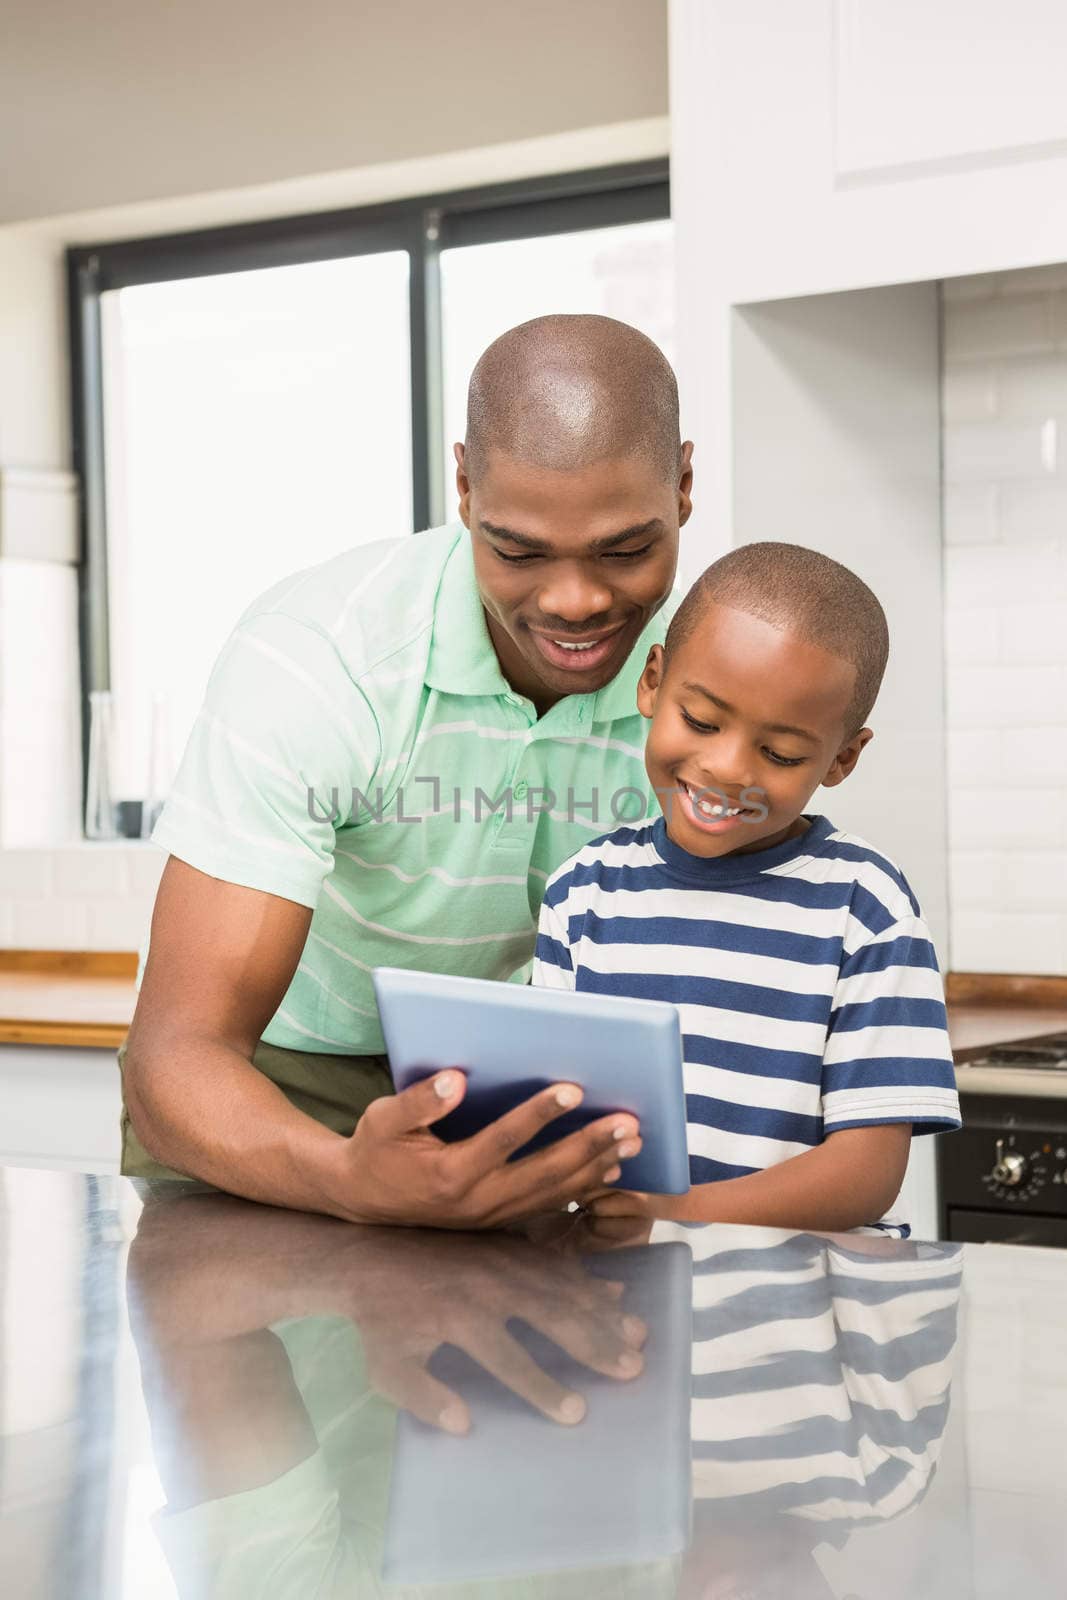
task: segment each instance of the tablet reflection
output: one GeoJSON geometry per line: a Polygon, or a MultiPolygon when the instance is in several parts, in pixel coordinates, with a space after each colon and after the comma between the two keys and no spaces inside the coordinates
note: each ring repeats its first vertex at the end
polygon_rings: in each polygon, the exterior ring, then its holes
{"type": "Polygon", "coordinates": [[[149,1203],[130,1256],[130,1306],[166,1506],[154,1523],[183,1600],[252,1595],[392,1596],[647,1596],[726,1597],[826,1594],[810,1552],[822,1541],[846,1542],[852,1527],[897,1516],[921,1499],[933,1470],[947,1413],[959,1266],[952,1248],[877,1243],[881,1255],[827,1240],[755,1230],[658,1228],[649,1247],[592,1234],[584,1223],[553,1226],[550,1238],[363,1229],[208,1195],[149,1203]]]}

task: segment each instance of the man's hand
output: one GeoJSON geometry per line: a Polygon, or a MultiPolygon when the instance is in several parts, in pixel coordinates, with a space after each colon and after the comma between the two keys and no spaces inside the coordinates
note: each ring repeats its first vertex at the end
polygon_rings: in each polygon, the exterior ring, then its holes
{"type": "Polygon", "coordinates": [[[368,1254],[351,1313],[361,1332],[369,1377],[376,1390],[426,1423],[454,1433],[467,1433],[472,1422],[466,1402],[428,1370],[433,1353],[444,1344],[463,1351],[510,1390],[552,1421],[572,1426],[586,1415],[584,1396],[558,1382],[536,1362],[508,1327],[513,1318],[538,1331],[585,1368],[625,1382],[642,1372],[645,1322],[624,1310],[622,1283],[590,1273],[583,1262],[510,1234],[470,1237],[410,1231],[401,1236],[386,1231],[376,1235],[380,1266],[368,1273],[368,1254]]]}
{"type": "Polygon", "coordinates": [[[507,1158],[554,1118],[581,1102],[581,1092],[566,1083],[548,1088],[473,1138],[449,1146],[433,1135],[433,1124],[462,1101],[466,1081],[457,1070],[371,1104],[351,1138],[331,1131],[300,1110],[251,1061],[256,1044],[283,999],[304,947],[311,911],[284,899],[212,878],[172,857],[163,874],[153,917],[149,957],[127,1048],[123,1089],[133,1125],[148,1152],[165,1165],[229,1191],[265,1203],[357,1220],[455,1228],[486,1228],[565,1205],[619,1177],[618,1163],[641,1148],[633,1116],[606,1117],[536,1154],[510,1163],[507,1158]]]}
{"type": "MultiPolygon", "coordinates": [[[[429,1424],[461,1434],[471,1425],[466,1403],[427,1369],[435,1350],[446,1344],[465,1352],[507,1387],[556,1423],[573,1424],[584,1416],[585,1400],[538,1365],[508,1328],[513,1318],[538,1331],[587,1369],[624,1382],[641,1373],[647,1328],[625,1305],[623,1283],[591,1270],[577,1256],[509,1232],[477,1235],[347,1226],[335,1220],[249,1205],[229,1197],[211,1195],[150,1202],[144,1209],[128,1263],[131,1318],[145,1371],[164,1378],[159,1391],[173,1405],[173,1390],[185,1383],[191,1392],[179,1409],[187,1426],[195,1411],[214,1448],[219,1438],[250,1439],[248,1450],[228,1448],[229,1465],[254,1462],[271,1430],[263,1426],[272,1386],[282,1409],[293,1397],[286,1373],[259,1390],[251,1415],[247,1402],[249,1360],[256,1345],[270,1359],[269,1325],[308,1317],[346,1317],[359,1329],[373,1388],[429,1424]]],[[[301,1429],[275,1430],[278,1438],[296,1439],[301,1429]]],[[[210,1461],[198,1473],[215,1473],[210,1461]]]]}
{"type": "Polygon", "coordinates": [[[433,1133],[433,1125],[462,1102],[467,1082],[459,1070],[447,1070],[394,1096],[377,1099],[365,1112],[351,1138],[339,1146],[331,1172],[329,1209],[353,1221],[474,1229],[498,1227],[535,1214],[565,1207],[603,1189],[621,1175],[620,1161],[637,1154],[642,1145],[636,1118],[624,1112],[603,1117],[543,1150],[514,1161],[508,1159],[550,1123],[581,1103],[581,1089],[569,1083],[550,1086],[468,1139],[446,1144],[433,1133]]]}

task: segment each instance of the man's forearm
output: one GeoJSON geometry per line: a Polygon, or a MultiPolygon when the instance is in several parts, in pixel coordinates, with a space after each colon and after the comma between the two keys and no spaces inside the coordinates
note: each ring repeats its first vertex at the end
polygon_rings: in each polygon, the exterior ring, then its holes
{"type": "Polygon", "coordinates": [[[123,1073],[127,1107],[136,1132],[150,1154],[163,1163],[224,1190],[270,1204],[337,1215],[347,1215],[337,1176],[344,1140],[292,1106],[282,1092],[236,1050],[216,1040],[183,1037],[170,1043],[140,1043],[132,1032],[123,1073]]]}

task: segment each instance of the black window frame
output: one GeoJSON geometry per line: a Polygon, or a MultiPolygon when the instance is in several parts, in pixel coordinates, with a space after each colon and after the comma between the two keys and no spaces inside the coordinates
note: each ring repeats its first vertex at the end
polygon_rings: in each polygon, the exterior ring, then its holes
{"type": "Polygon", "coordinates": [[[80,486],[79,613],[82,720],[83,796],[88,767],[89,693],[110,686],[101,294],[128,286],[404,249],[410,258],[409,299],[413,532],[441,523],[443,377],[439,259],[441,251],[459,246],[553,235],[670,218],[669,163],[663,158],[485,186],[427,194],[378,204],[73,247],[67,250],[67,283],[70,348],[72,455],[80,486]]]}

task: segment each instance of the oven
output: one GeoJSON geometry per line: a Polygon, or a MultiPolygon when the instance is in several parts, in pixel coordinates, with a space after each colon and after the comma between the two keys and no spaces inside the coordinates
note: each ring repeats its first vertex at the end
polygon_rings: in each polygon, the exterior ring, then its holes
{"type": "Polygon", "coordinates": [[[961,1091],[963,1131],[938,1138],[940,1228],[943,1239],[968,1242],[999,1242],[1067,1248],[1067,1034],[998,1047],[968,1062],[961,1091]],[[996,1071],[997,1092],[966,1092],[983,1068],[996,1071]],[[1003,1086],[1014,1069],[1027,1072],[1027,1093],[1003,1092],[1003,1086]],[[1039,1092],[1042,1080],[1048,1092],[1039,1092]]]}

